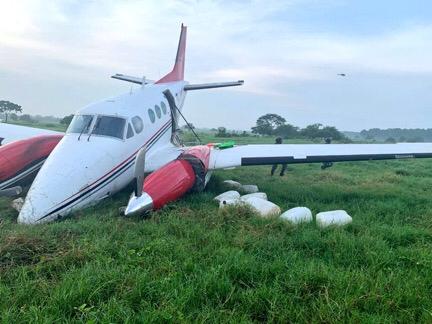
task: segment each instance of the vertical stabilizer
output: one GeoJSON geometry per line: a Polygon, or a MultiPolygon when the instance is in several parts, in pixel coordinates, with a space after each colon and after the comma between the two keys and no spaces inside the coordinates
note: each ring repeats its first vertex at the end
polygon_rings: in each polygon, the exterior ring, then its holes
{"type": "Polygon", "coordinates": [[[179,81],[184,80],[184,75],[185,55],[186,41],[187,27],[182,24],[181,29],[180,37],[178,47],[175,63],[174,68],[173,66],[173,70],[155,83],[162,83],[179,81]]]}

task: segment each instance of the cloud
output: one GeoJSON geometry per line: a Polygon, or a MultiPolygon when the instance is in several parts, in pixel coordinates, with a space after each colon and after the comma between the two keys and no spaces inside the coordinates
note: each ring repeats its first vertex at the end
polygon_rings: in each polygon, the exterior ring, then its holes
{"type": "Polygon", "coordinates": [[[247,6],[242,2],[214,1],[117,1],[91,2],[61,1],[57,2],[33,1],[0,4],[0,27],[5,31],[0,38],[0,44],[13,52],[23,50],[28,51],[28,61],[35,56],[62,61],[68,64],[96,69],[117,71],[121,68],[160,75],[167,71],[174,54],[179,22],[185,22],[190,28],[187,72],[191,78],[205,78],[209,75],[222,76],[229,70],[239,72],[237,78],[256,77],[264,87],[286,79],[313,80],[325,77],[325,73],[344,69],[380,72],[394,72],[431,73],[432,67],[428,55],[432,49],[432,26],[412,26],[387,34],[370,37],[345,38],[338,35],[324,34],[317,31],[299,31],[287,21],[274,16],[306,1],[249,1],[247,6]]]}
{"type": "MultiPolygon", "coordinates": [[[[374,34],[345,35],[343,31],[325,32],[311,22],[304,28],[289,18],[289,13],[301,7],[309,9],[318,4],[315,0],[267,1],[250,0],[244,1],[200,0],[162,1],[86,1],[70,0],[48,1],[38,0],[0,1],[0,54],[2,58],[0,73],[34,78],[34,82],[56,78],[67,84],[67,78],[85,85],[98,84],[101,89],[113,90],[105,77],[113,73],[124,73],[157,79],[169,71],[175,54],[179,29],[182,22],[189,26],[186,75],[191,82],[201,82],[245,79],[245,86],[231,89],[231,95],[236,93],[270,97],[276,100],[292,100],[303,105],[304,110],[309,109],[306,98],[301,98],[301,91],[296,92],[295,98],[286,90],[295,87],[322,84],[333,81],[337,73],[404,76],[409,75],[431,76],[432,64],[429,55],[432,51],[432,24],[400,24],[398,28],[374,34]]],[[[339,6],[345,1],[337,0],[319,1],[319,6],[339,6]]],[[[72,110],[66,103],[65,110],[72,110]]]]}

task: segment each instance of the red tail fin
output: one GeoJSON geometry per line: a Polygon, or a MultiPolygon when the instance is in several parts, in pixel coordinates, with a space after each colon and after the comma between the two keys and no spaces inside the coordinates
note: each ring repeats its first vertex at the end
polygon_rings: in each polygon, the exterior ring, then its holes
{"type": "Polygon", "coordinates": [[[178,81],[184,80],[184,73],[185,57],[186,39],[187,27],[182,24],[181,28],[181,32],[179,41],[177,53],[174,68],[173,66],[173,70],[155,83],[162,83],[178,81]]]}

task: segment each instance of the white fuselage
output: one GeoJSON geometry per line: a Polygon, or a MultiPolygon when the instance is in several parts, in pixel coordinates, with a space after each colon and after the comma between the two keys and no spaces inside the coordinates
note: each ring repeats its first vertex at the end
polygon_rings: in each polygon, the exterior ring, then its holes
{"type": "Polygon", "coordinates": [[[34,181],[29,191],[18,219],[22,223],[39,223],[51,221],[62,217],[72,211],[95,203],[109,196],[123,188],[133,180],[135,157],[139,149],[145,146],[147,150],[145,172],[150,172],[157,169],[175,158],[181,153],[181,149],[171,144],[172,128],[172,121],[170,107],[166,98],[163,93],[166,89],[170,90],[175,99],[177,107],[182,108],[185,97],[184,81],[160,84],[147,85],[139,89],[117,97],[86,106],[77,112],[75,116],[92,116],[91,121],[82,133],[69,131],[60,142],[47,159],[34,181]],[[97,134],[102,127],[98,117],[103,121],[113,117],[119,120],[125,120],[123,133],[116,137],[103,134],[97,134]]]}

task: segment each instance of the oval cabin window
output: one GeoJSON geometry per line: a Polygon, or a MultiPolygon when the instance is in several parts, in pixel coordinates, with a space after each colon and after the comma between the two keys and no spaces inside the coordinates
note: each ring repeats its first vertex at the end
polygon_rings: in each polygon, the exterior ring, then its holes
{"type": "Polygon", "coordinates": [[[155,105],[155,111],[158,118],[161,118],[161,110],[159,106],[157,105],[155,105]]]}
{"type": "Polygon", "coordinates": [[[155,121],[156,116],[155,115],[154,111],[152,109],[148,109],[148,114],[151,122],[154,123],[155,121]]]}
{"type": "Polygon", "coordinates": [[[166,114],[167,112],[167,108],[165,103],[163,102],[160,103],[163,114],[166,114]]]}

